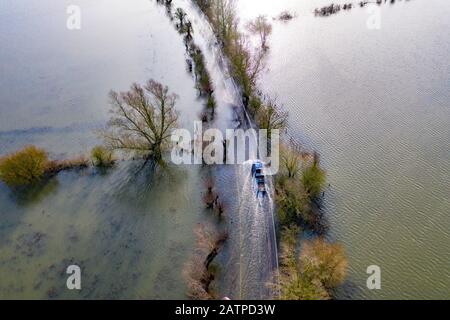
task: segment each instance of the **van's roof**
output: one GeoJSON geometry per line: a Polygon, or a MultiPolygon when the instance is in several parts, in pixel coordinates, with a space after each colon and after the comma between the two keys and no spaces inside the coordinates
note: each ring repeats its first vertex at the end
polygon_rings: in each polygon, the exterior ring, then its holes
{"type": "Polygon", "coordinates": [[[263,163],[259,161],[256,161],[254,164],[257,169],[263,168],[263,163]]]}

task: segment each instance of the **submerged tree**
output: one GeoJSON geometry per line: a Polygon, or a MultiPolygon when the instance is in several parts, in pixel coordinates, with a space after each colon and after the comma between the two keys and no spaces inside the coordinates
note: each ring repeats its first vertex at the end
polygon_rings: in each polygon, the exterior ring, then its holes
{"type": "Polygon", "coordinates": [[[185,24],[183,31],[186,34],[185,37],[188,41],[192,40],[193,29],[192,24],[190,21],[187,21],[185,24]]]}
{"type": "Polygon", "coordinates": [[[297,144],[291,140],[289,143],[289,147],[282,145],[281,148],[281,161],[282,167],[286,172],[288,178],[295,178],[300,168],[300,164],[302,159],[302,155],[301,146],[297,144]]]}
{"type": "Polygon", "coordinates": [[[211,5],[211,9],[210,18],[212,22],[214,29],[225,47],[227,46],[231,39],[235,36],[236,30],[235,31],[237,22],[235,5],[234,0],[214,0],[211,5]]]}
{"type": "Polygon", "coordinates": [[[144,156],[146,160],[150,159],[162,165],[163,161],[163,152],[168,143],[172,129],[177,126],[178,114],[175,109],[175,105],[177,96],[169,91],[168,87],[161,84],[153,80],[149,80],[144,87],[136,83],[132,85],[129,91],[118,93],[112,90],[109,95],[111,100],[112,110],[113,115],[108,123],[106,130],[102,131],[101,135],[104,139],[107,146],[114,150],[121,150],[129,152],[137,153],[144,156]]]}
{"type": "Polygon", "coordinates": [[[303,242],[302,251],[299,261],[302,273],[309,276],[310,278],[320,282],[326,289],[331,289],[336,287],[344,282],[347,273],[348,263],[346,256],[344,247],[340,244],[336,243],[329,243],[321,238],[303,242]]]}
{"type": "Polygon", "coordinates": [[[287,127],[288,117],[288,113],[282,110],[274,98],[269,97],[261,106],[258,111],[257,118],[257,122],[261,129],[267,129],[268,137],[270,137],[272,130],[276,129],[281,130],[285,129],[287,127]]]}
{"type": "Polygon", "coordinates": [[[267,43],[267,39],[270,34],[271,34],[272,30],[272,26],[268,21],[267,17],[265,16],[258,16],[255,20],[250,22],[247,26],[247,27],[251,33],[259,35],[261,44],[261,48],[264,50],[268,49],[267,43]]]}
{"type": "Polygon", "coordinates": [[[320,166],[320,159],[318,154],[314,153],[312,164],[308,166],[303,170],[301,179],[304,187],[306,191],[307,191],[311,198],[318,198],[320,195],[325,185],[326,181],[326,173],[320,166]]]}
{"type": "Polygon", "coordinates": [[[281,236],[280,273],[279,282],[273,286],[279,291],[281,300],[326,300],[331,298],[331,290],[342,284],[345,279],[348,267],[348,263],[344,249],[342,245],[334,243],[329,243],[321,238],[303,241],[301,247],[302,254],[297,258],[296,251],[299,228],[295,226],[291,226],[283,229],[281,236]]]}
{"type": "Polygon", "coordinates": [[[175,16],[179,21],[178,27],[181,29],[182,27],[183,29],[185,19],[187,15],[182,8],[177,8],[176,13],[175,11],[175,16]]]}

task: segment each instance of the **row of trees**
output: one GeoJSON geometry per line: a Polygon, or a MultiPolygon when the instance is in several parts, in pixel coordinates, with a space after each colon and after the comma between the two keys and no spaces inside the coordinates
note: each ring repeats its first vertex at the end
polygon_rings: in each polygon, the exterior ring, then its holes
{"type": "Polygon", "coordinates": [[[324,226],[321,213],[317,205],[326,184],[326,173],[320,166],[320,159],[316,152],[312,154],[303,151],[301,147],[292,142],[289,147],[283,146],[281,160],[281,171],[276,179],[276,201],[279,219],[282,229],[280,243],[281,248],[280,261],[280,277],[276,287],[280,293],[281,299],[319,300],[332,298],[332,290],[341,284],[345,279],[348,264],[343,246],[339,244],[327,242],[323,237],[324,226]],[[315,239],[299,241],[302,229],[308,229],[319,234],[315,239]],[[297,258],[296,253],[299,246],[301,253],[297,258]]]}
{"type": "MultiPolygon", "coordinates": [[[[242,90],[243,100],[245,107],[247,107],[256,90],[256,84],[259,76],[264,69],[265,65],[265,59],[267,52],[267,39],[272,31],[272,27],[265,16],[260,16],[253,21],[247,24],[247,29],[253,34],[257,34],[259,38],[260,42],[258,46],[252,47],[248,37],[238,30],[238,19],[236,13],[235,4],[233,0],[195,0],[198,5],[208,18],[225,54],[229,60],[230,74],[235,81],[239,84],[242,90]]],[[[262,99],[255,99],[256,103],[262,99]]]]}
{"type": "MultiPolygon", "coordinates": [[[[217,271],[215,260],[226,242],[228,235],[225,224],[223,224],[225,207],[224,202],[219,198],[219,194],[214,187],[214,177],[211,167],[203,167],[206,176],[205,183],[205,191],[202,199],[205,206],[205,211],[215,215],[217,219],[217,223],[202,223],[197,226],[195,230],[196,240],[196,246],[194,251],[190,258],[184,266],[183,271],[183,276],[187,285],[187,296],[192,299],[216,299],[219,297],[215,282],[217,271]]],[[[214,119],[216,103],[213,85],[205,60],[203,53],[200,48],[196,45],[192,37],[193,31],[192,25],[185,11],[181,8],[177,8],[172,16],[172,12],[171,3],[166,2],[167,12],[170,19],[175,21],[175,26],[179,33],[184,35],[184,41],[186,48],[186,52],[189,57],[188,61],[188,70],[194,74],[197,88],[200,96],[205,102],[205,109],[201,115],[201,120],[206,123],[214,119]]]]}
{"type": "MultiPolygon", "coordinates": [[[[330,290],[341,283],[345,277],[347,264],[343,247],[337,244],[330,244],[321,238],[311,241],[302,243],[302,253],[297,260],[297,242],[301,227],[316,230],[321,224],[321,215],[316,205],[326,182],[325,171],[321,169],[318,155],[302,152],[301,148],[291,142],[282,147],[282,171],[276,178],[275,195],[280,223],[283,230],[281,240],[282,253],[281,258],[281,273],[280,280],[276,286],[283,299],[330,299],[330,290]]],[[[247,29],[253,34],[258,35],[260,45],[256,48],[252,48],[247,37],[238,30],[238,23],[233,0],[196,0],[197,4],[208,17],[230,63],[230,74],[241,87],[243,104],[260,128],[270,131],[274,129],[286,129],[289,115],[277,104],[276,99],[258,94],[257,80],[265,65],[265,58],[268,48],[267,39],[273,29],[265,17],[261,16],[247,25],[247,29]]]]}
{"type": "Polygon", "coordinates": [[[205,58],[202,51],[195,43],[193,37],[194,30],[191,22],[188,17],[187,13],[181,8],[177,8],[173,14],[172,11],[172,2],[160,0],[156,2],[166,5],[167,10],[167,14],[170,20],[175,21],[175,27],[183,37],[187,55],[188,55],[187,63],[189,72],[193,73],[195,77],[196,87],[200,97],[204,99],[205,103],[205,108],[200,115],[201,120],[204,122],[208,122],[213,120],[215,116],[216,102],[214,95],[214,90],[213,83],[206,65],[205,58]]]}

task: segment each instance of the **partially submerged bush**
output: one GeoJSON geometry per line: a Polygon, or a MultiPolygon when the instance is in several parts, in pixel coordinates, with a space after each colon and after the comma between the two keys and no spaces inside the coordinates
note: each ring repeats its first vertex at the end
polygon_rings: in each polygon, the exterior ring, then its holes
{"type": "Polygon", "coordinates": [[[261,99],[257,96],[256,95],[252,95],[249,100],[248,107],[248,111],[252,114],[250,115],[255,116],[259,111],[261,107],[262,103],[261,99]]]}
{"type": "Polygon", "coordinates": [[[311,198],[318,198],[320,195],[325,185],[326,179],[326,174],[324,170],[320,168],[319,159],[318,155],[315,152],[312,164],[308,166],[303,170],[302,175],[302,182],[305,189],[307,191],[311,198]]]}
{"type": "Polygon", "coordinates": [[[318,280],[326,289],[331,289],[343,283],[345,279],[347,271],[348,263],[345,253],[344,247],[340,244],[326,242],[323,238],[319,238],[317,239],[303,242],[302,251],[299,262],[303,273],[308,275],[311,279],[318,280]]]}
{"type": "Polygon", "coordinates": [[[311,204],[308,195],[303,188],[298,178],[297,179],[281,178],[277,184],[277,192],[276,197],[279,217],[281,225],[288,225],[302,221],[307,224],[312,221],[311,212],[311,204]]]}
{"type": "Polygon", "coordinates": [[[319,158],[317,154],[311,155],[302,151],[300,146],[291,141],[289,147],[283,145],[281,148],[281,168],[280,173],[276,179],[276,200],[280,222],[284,226],[292,224],[300,224],[317,231],[322,231],[326,229],[326,224],[317,206],[317,200],[320,196],[324,186],[326,177],[324,170],[320,168],[319,162],[319,158]]]}
{"type": "Polygon", "coordinates": [[[215,278],[215,270],[211,265],[228,237],[227,232],[219,232],[210,226],[206,226],[201,224],[195,230],[197,246],[195,251],[189,262],[188,261],[183,270],[183,275],[188,287],[188,294],[189,298],[197,300],[208,300],[217,298],[215,294],[210,287],[215,278]]]}
{"type": "Polygon", "coordinates": [[[91,154],[92,161],[94,166],[103,167],[109,167],[113,165],[114,163],[113,156],[111,150],[108,149],[102,146],[97,146],[92,149],[91,154]]]}
{"type": "Polygon", "coordinates": [[[279,14],[278,19],[282,21],[288,21],[293,19],[294,18],[294,14],[290,13],[292,12],[286,11],[284,11],[279,14]]]}
{"type": "Polygon", "coordinates": [[[296,177],[300,167],[303,156],[300,146],[296,144],[292,140],[290,143],[290,148],[283,145],[280,146],[281,156],[280,158],[282,166],[282,170],[284,171],[288,178],[292,178],[296,177]]]}
{"type": "Polygon", "coordinates": [[[297,226],[292,226],[283,230],[281,237],[280,272],[280,277],[279,281],[275,286],[280,293],[281,299],[288,300],[325,300],[331,298],[330,290],[341,284],[344,280],[346,275],[348,264],[342,245],[329,243],[321,238],[307,241],[303,241],[301,248],[302,252],[298,260],[296,254],[297,241],[299,230],[297,226]]]}
{"type": "Polygon", "coordinates": [[[18,186],[27,185],[35,182],[42,178],[46,170],[48,162],[48,156],[45,150],[32,146],[28,146],[20,150],[7,156],[0,158],[0,179],[10,186],[18,186]]]}
{"type": "Polygon", "coordinates": [[[261,129],[266,129],[269,138],[273,129],[281,130],[286,129],[288,122],[288,113],[282,110],[282,108],[277,104],[276,99],[268,97],[259,108],[256,118],[258,124],[261,129]]]}

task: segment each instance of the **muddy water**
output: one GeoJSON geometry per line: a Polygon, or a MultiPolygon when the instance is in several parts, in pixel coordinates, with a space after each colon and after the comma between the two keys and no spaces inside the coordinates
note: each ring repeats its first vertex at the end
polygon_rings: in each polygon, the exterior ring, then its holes
{"type": "MultiPolygon", "coordinates": [[[[197,222],[207,220],[200,204],[201,173],[197,167],[173,168],[162,177],[155,177],[145,170],[140,170],[141,163],[124,161],[111,171],[101,172],[91,169],[83,171],[62,173],[40,186],[19,195],[0,183],[0,298],[185,298],[185,286],[182,277],[182,267],[194,247],[193,230],[197,222]],[[81,292],[67,291],[65,269],[70,263],[82,267],[82,288],[81,292]]],[[[44,0],[38,3],[27,1],[2,1],[0,7],[0,74],[0,151],[2,155],[31,143],[46,148],[55,159],[87,152],[98,142],[93,130],[104,125],[108,118],[107,94],[110,89],[125,90],[133,81],[142,82],[152,77],[167,85],[180,96],[177,105],[184,127],[191,128],[202,107],[196,96],[193,79],[186,71],[183,41],[164,15],[164,9],[144,0],[128,1],[78,1],[82,14],[81,31],[66,30],[66,9],[69,1],[44,0]]]]}
{"type": "Polygon", "coordinates": [[[338,298],[404,299],[409,298],[448,298],[450,283],[450,235],[448,231],[450,226],[450,157],[449,153],[450,125],[450,65],[449,26],[450,3],[445,0],[415,1],[396,1],[394,5],[386,4],[381,7],[381,30],[370,30],[365,26],[370,13],[360,7],[325,18],[314,18],[313,9],[333,2],[345,3],[349,1],[304,1],[288,0],[278,1],[242,0],[237,7],[243,25],[251,18],[261,14],[274,17],[284,10],[295,12],[298,17],[287,23],[273,21],[273,33],[270,39],[270,54],[267,73],[262,76],[260,84],[264,91],[276,94],[290,113],[290,134],[307,146],[320,152],[331,186],[327,189],[324,208],[331,225],[330,238],[340,241],[345,245],[349,258],[350,267],[348,281],[338,293],[338,298]],[[382,290],[371,291],[366,288],[366,267],[374,264],[380,266],[382,271],[382,290]]]}

